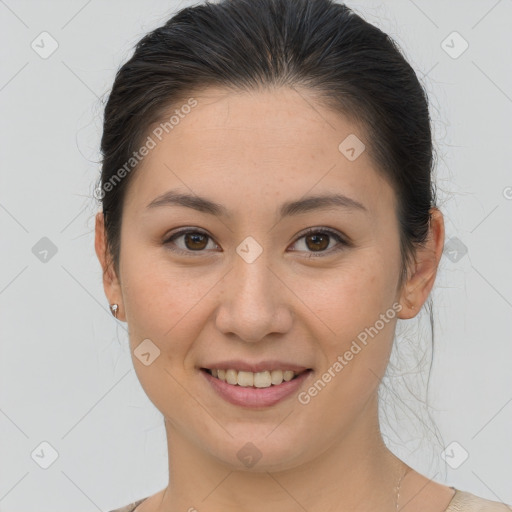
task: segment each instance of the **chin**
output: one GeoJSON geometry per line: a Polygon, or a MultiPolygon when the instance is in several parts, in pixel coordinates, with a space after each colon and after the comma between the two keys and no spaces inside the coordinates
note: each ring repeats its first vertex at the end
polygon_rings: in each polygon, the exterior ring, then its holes
{"type": "Polygon", "coordinates": [[[289,430],[284,429],[277,435],[276,424],[270,428],[266,425],[259,429],[251,425],[250,429],[243,430],[243,434],[235,435],[232,430],[228,428],[229,432],[233,434],[233,438],[228,437],[210,444],[221,448],[210,453],[232,470],[255,472],[274,472],[287,470],[295,467],[303,463],[306,457],[307,447],[306,443],[310,435],[299,436],[295,429],[291,436],[289,430]]]}

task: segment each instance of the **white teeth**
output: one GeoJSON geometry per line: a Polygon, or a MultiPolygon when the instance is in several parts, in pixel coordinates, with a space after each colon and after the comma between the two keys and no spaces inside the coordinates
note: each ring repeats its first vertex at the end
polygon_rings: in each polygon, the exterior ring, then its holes
{"type": "Polygon", "coordinates": [[[271,373],[268,371],[263,371],[265,372],[260,372],[254,373],[254,386],[258,388],[264,388],[268,387],[272,384],[271,373]]]}
{"type": "Polygon", "coordinates": [[[288,370],[283,373],[283,378],[285,381],[289,381],[293,379],[294,375],[294,372],[288,370]]]}
{"type": "Polygon", "coordinates": [[[238,371],[234,369],[213,369],[209,371],[213,376],[232,385],[237,385],[243,387],[249,387],[253,386],[259,388],[266,388],[272,385],[279,385],[284,381],[290,381],[297,375],[294,371],[288,370],[277,370],[257,372],[238,371]]]}
{"type": "MultiPolygon", "coordinates": [[[[239,371],[238,373],[237,382],[239,386],[247,387],[255,385],[254,384],[254,374],[251,372],[243,371],[239,371]]],[[[237,372],[234,370],[227,370],[235,373],[237,372]]]]}
{"type": "Polygon", "coordinates": [[[271,373],[271,380],[272,384],[277,385],[282,383],[283,381],[283,372],[280,370],[272,370],[271,373]]]}
{"type": "Polygon", "coordinates": [[[237,373],[236,371],[232,369],[228,369],[225,373],[225,378],[228,383],[233,385],[237,384],[237,373]]]}

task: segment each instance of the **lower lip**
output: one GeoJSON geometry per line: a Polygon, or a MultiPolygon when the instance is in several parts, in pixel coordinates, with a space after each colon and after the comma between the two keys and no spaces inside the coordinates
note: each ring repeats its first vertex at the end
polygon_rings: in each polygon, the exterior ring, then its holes
{"type": "Polygon", "coordinates": [[[212,376],[207,370],[200,370],[212,387],[223,399],[232,404],[249,408],[268,407],[277,403],[295,393],[309,376],[313,370],[307,370],[295,378],[289,381],[284,381],[278,385],[272,385],[266,388],[246,387],[230,384],[212,376]]]}

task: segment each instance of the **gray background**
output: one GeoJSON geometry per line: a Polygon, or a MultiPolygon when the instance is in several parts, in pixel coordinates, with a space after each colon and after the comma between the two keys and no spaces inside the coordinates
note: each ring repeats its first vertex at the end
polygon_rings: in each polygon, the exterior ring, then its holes
{"type": "MultiPolygon", "coordinates": [[[[167,455],[162,418],[138,384],[129,353],[125,325],[112,318],[102,288],[100,267],[93,249],[94,214],[98,206],[91,196],[99,173],[99,145],[102,103],[118,68],[131,54],[133,45],[148,31],[163,23],[177,8],[194,4],[187,1],[37,1],[0,0],[0,32],[1,176],[0,199],[1,244],[0,289],[0,511],[105,511],[156,492],[167,485],[167,455]],[[53,449],[59,456],[46,470],[40,466],[50,463],[53,449]],[[59,47],[45,59],[54,39],[59,47]]],[[[512,180],[511,163],[512,74],[510,65],[512,0],[458,1],[396,0],[346,3],[397,40],[429,92],[439,158],[437,172],[440,207],[445,215],[447,244],[434,290],[435,348],[429,399],[433,418],[442,433],[444,452],[431,439],[428,423],[414,416],[415,403],[400,391],[401,400],[390,406],[385,434],[395,452],[413,467],[434,479],[496,501],[512,502],[512,339],[512,180]],[[461,55],[465,39],[469,46],[461,55]]],[[[406,357],[408,337],[427,348],[431,339],[425,312],[401,324],[396,349],[406,357]]]]}

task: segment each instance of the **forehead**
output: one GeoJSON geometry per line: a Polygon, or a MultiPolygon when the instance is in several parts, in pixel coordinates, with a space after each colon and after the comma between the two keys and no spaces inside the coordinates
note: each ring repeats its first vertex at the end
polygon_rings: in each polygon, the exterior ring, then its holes
{"type": "Polygon", "coordinates": [[[234,209],[247,207],[249,196],[264,207],[263,196],[274,201],[300,197],[309,193],[340,192],[361,202],[377,215],[379,208],[390,208],[394,203],[394,195],[388,184],[376,171],[367,151],[360,146],[354,149],[362,152],[354,159],[347,158],[346,147],[359,142],[368,145],[364,131],[345,117],[323,106],[308,91],[291,88],[270,89],[259,91],[239,92],[218,88],[210,88],[174,104],[164,118],[164,123],[174,115],[172,124],[156,123],[147,130],[155,145],[140,162],[127,193],[127,203],[142,209],[153,198],[169,189],[178,187],[186,191],[213,198],[220,203],[229,203],[234,209]],[[179,108],[190,103],[191,97],[196,103],[193,108],[179,108]]]}

